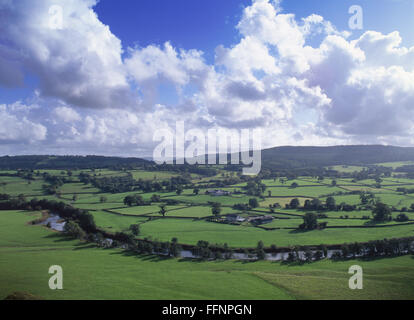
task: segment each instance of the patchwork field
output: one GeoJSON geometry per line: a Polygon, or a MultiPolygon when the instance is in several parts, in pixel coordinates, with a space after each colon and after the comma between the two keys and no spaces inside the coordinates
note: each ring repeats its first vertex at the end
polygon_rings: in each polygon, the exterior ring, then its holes
{"type": "MultiPolygon", "coordinates": [[[[57,188],[56,194],[47,195],[43,187],[48,184],[39,173],[31,181],[17,176],[0,176],[0,192],[15,197],[22,195],[28,200],[35,198],[62,201],[91,213],[98,228],[113,233],[119,232],[130,233],[130,225],[140,225],[139,239],[168,241],[176,237],[181,244],[195,245],[200,239],[213,244],[226,244],[233,248],[255,248],[260,240],[268,247],[272,245],[283,247],[306,245],[337,244],[414,236],[414,212],[410,209],[414,201],[414,195],[397,192],[397,187],[414,188],[414,180],[395,176],[383,178],[379,188],[375,179],[354,180],[350,178],[334,178],[299,177],[295,179],[265,179],[260,182],[265,186],[261,196],[254,195],[247,190],[247,182],[221,187],[200,187],[195,195],[194,189],[199,185],[214,183],[231,176],[222,174],[209,178],[192,175],[192,185],[178,192],[172,191],[152,192],[133,191],[114,193],[102,192],[90,183],[80,182],[76,174],[88,172],[99,177],[123,177],[126,171],[105,170],[73,171],[70,178],[66,172],[59,170],[42,171],[70,180],[57,188]],[[297,230],[307,212],[302,207],[306,201],[317,199],[324,205],[328,196],[333,197],[336,203],[353,206],[351,210],[324,210],[317,221],[327,223],[327,228],[322,230],[304,231],[297,230]],[[403,207],[409,220],[403,226],[394,221],[373,223],[371,210],[364,209],[359,194],[350,194],[361,191],[371,192],[375,198],[393,207],[392,218],[396,219],[403,207]],[[123,203],[126,196],[141,196],[146,203],[140,206],[128,206],[123,203]],[[272,216],[275,220],[261,225],[253,225],[248,219],[265,215],[272,216]],[[232,207],[237,204],[246,205],[256,198],[258,207],[245,210],[232,207]],[[229,195],[215,196],[204,194],[211,189],[227,191],[229,195]],[[226,220],[230,213],[248,220],[230,223],[226,220]],[[218,216],[213,218],[212,203],[221,203],[218,216]],[[299,209],[286,207],[296,197],[299,201],[299,209]],[[164,217],[160,213],[162,203],[166,204],[164,217]],[[160,197],[156,202],[151,201],[154,194],[160,197]],[[271,209],[277,202],[281,207],[271,209]]],[[[365,266],[367,291],[354,293],[347,289],[347,269],[354,261],[339,262],[322,261],[300,266],[287,266],[268,261],[251,263],[234,261],[196,262],[183,259],[166,259],[154,256],[132,256],[118,249],[101,249],[87,243],[71,240],[44,227],[28,225],[27,222],[40,217],[40,212],[18,211],[0,211],[0,297],[17,290],[30,292],[48,299],[250,299],[305,299],[314,298],[365,299],[379,298],[390,299],[414,299],[414,265],[410,256],[369,261],[357,261],[365,266]],[[65,272],[65,291],[53,292],[44,285],[48,279],[47,268],[52,264],[63,265],[65,272]],[[311,291],[310,286],[317,286],[311,291]]],[[[133,170],[133,178],[151,181],[166,181],[177,174],[167,172],[149,172],[133,170]]]]}

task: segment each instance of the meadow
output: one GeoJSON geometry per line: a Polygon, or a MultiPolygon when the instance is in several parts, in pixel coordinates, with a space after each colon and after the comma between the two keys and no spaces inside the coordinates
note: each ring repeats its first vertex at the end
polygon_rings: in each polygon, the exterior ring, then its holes
{"type": "MultiPolygon", "coordinates": [[[[409,209],[414,202],[414,196],[396,191],[399,187],[414,188],[414,180],[398,176],[384,177],[379,187],[375,179],[355,180],[351,178],[324,178],[304,176],[293,179],[262,179],[265,189],[261,197],[247,194],[246,182],[220,187],[205,187],[210,183],[216,183],[230,177],[224,172],[209,178],[191,175],[193,186],[184,189],[179,193],[170,191],[154,192],[133,191],[114,193],[103,192],[89,183],[81,182],[77,175],[83,171],[98,177],[120,177],[128,175],[125,171],[98,169],[92,170],[73,171],[70,176],[64,170],[42,170],[29,181],[23,177],[9,176],[17,171],[0,172],[0,193],[23,197],[61,201],[91,213],[98,228],[112,233],[119,232],[130,233],[130,226],[137,223],[140,227],[139,239],[168,241],[176,237],[181,244],[195,245],[200,239],[213,244],[226,244],[233,248],[255,248],[260,240],[267,246],[288,247],[304,245],[337,244],[414,236],[414,213],[409,209]],[[327,223],[327,228],[322,230],[302,231],[297,230],[307,210],[289,208],[290,201],[297,198],[301,207],[308,200],[318,199],[324,204],[329,196],[333,197],[337,204],[344,203],[355,207],[349,211],[325,210],[318,221],[327,223]],[[372,224],[370,211],[363,208],[359,194],[351,193],[367,190],[393,208],[392,217],[396,218],[402,209],[410,220],[404,226],[394,221],[372,224]],[[213,216],[211,203],[221,203],[220,216],[225,221],[227,214],[236,214],[245,218],[267,215],[274,216],[272,223],[257,226],[248,222],[230,224],[210,221],[213,216]],[[48,183],[43,179],[42,172],[68,179],[57,190],[56,194],[46,194],[44,187],[48,183]],[[124,204],[125,197],[136,194],[149,203],[141,206],[128,206],[124,204]],[[245,210],[232,208],[237,204],[247,204],[254,197],[258,202],[258,207],[245,210]],[[231,195],[217,196],[205,194],[210,189],[229,191],[231,195]],[[164,201],[174,201],[165,205],[165,217],[160,214],[160,206],[164,201]],[[161,197],[155,202],[149,201],[155,193],[161,197]],[[276,202],[281,207],[271,209],[276,202]]],[[[136,256],[118,249],[100,249],[93,244],[69,239],[44,227],[29,225],[29,221],[39,218],[40,212],[20,211],[0,211],[0,299],[14,291],[25,291],[49,299],[285,299],[414,299],[414,264],[411,256],[363,261],[333,261],[325,260],[303,265],[288,265],[267,261],[195,261],[183,259],[170,259],[154,256],[136,256]],[[363,266],[366,277],[366,289],[359,292],[348,290],[347,283],[349,266],[356,263],[363,266]],[[62,265],[65,271],[65,290],[56,292],[47,289],[48,267],[53,264],[62,265]]],[[[172,172],[159,172],[131,170],[133,177],[145,181],[166,181],[179,175],[172,172]]],[[[357,169],[348,167],[345,171],[357,169]]]]}
{"type": "Polygon", "coordinates": [[[335,262],[328,260],[302,265],[283,265],[279,263],[264,261],[257,262],[223,261],[196,262],[184,259],[170,259],[153,256],[138,256],[129,254],[119,249],[102,249],[90,244],[67,238],[44,227],[29,225],[28,222],[40,215],[38,213],[15,211],[0,211],[0,299],[16,291],[24,291],[45,299],[193,299],[237,299],[248,300],[263,299],[267,300],[318,299],[414,299],[414,269],[413,258],[409,256],[368,261],[353,261],[335,262]],[[348,268],[354,264],[362,265],[364,272],[364,290],[349,290],[348,285],[349,276],[348,268]],[[64,277],[63,290],[52,290],[48,289],[49,267],[56,264],[62,266],[64,277]]]}

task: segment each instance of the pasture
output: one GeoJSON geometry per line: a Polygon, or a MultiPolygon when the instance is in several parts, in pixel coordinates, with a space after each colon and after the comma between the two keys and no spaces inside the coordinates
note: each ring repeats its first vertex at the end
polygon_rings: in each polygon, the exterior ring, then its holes
{"type": "MultiPolygon", "coordinates": [[[[192,191],[195,186],[216,182],[225,178],[222,174],[209,178],[191,175],[193,186],[186,188],[179,193],[173,191],[143,192],[138,190],[116,193],[104,193],[89,183],[81,183],[76,175],[82,171],[73,171],[70,177],[66,171],[42,170],[69,180],[58,188],[55,195],[45,194],[43,187],[47,183],[39,173],[32,181],[15,176],[0,176],[0,192],[15,197],[22,195],[29,200],[33,198],[63,201],[77,208],[87,210],[92,214],[98,227],[109,232],[129,232],[131,224],[140,224],[140,233],[136,238],[169,241],[176,236],[181,244],[195,245],[201,239],[213,244],[226,244],[233,248],[255,248],[260,240],[267,246],[287,247],[304,245],[337,244],[414,236],[414,224],[399,225],[394,221],[372,224],[372,211],[364,209],[359,195],[354,192],[368,191],[393,208],[392,217],[396,218],[402,208],[407,208],[408,223],[414,222],[414,213],[409,209],[414,202],[414,195],[397,192],[398,187],[414,188],[414,180],[397,176],[383,178],[379,187],[374,179],[359,180],[326,178],[322,180],[304,176],[293,179],[267,179],[260,181],[266,186],[261,197],[248,194],[246,182],[220,187],[200,187],[197,195],[192,191]],[[354,207],[349,211],[323,211],[317,222],[326,222],[328,228],[322,230],[298,231],[306,210],[286,207],[296,197],[302,207],[306,200],[318,199],[324,204],[328,196],[332,196],[337,204],[345,203],[354,207]],[[227,214],[237,214],[245,218],[271,214],[275,219],[270,223],[257,226],[247,221],[235,224],[212,222],[212,201],[222,204],[218,216],[225,222],[227,214]],[[124,204],[124,197],[138,194],[146,201],[146,205],[129,207],[124,204]],[[243,210],[232,208],[236,204],[248,204],[255,197],[260,207],[243,210]],[[155,193],[163,201],[175,201],[166,205],[165,218],[160,213],[161,202],[149,201],[155,193]],[[213,196],[205,193],[210,189],[229,191],[231,195],[213,196]],[[279,202],[281,207],[270,210],[269,206],[279,202]]],[[[27,291],[48,299],[279,299],[321,299],[334,297],[340,299],[383,299],[414,298],[413,260],[410,256],[369,261],[352,261],[340,262],[324,261],[298,266],[287,266],[267,261],[251,263],[236,261],[195,262],[183,259],[166,259],[154,256],[135,256],[117,249],[100,249],[91,244],[69,239],[44,227],[28,225],[29,221],[40,217],[40,212],[0,211],[0,298],[14,291],[27,291]],[[346,290],[348,276],[347,269],[353,262],[364,265],[366,277],[366,289],[361,292],[346,290]],[[63,265],[65,272],[65,290],[56,293],[47,288],[47,267],[53,264],[63,265]]],[[[132,170],[133,178],[151,181],[168,181],[175,173],[132,170]]],[[[92,171],[82,170],[98,177],[113,177],[127,175],[125,171],[101,169],[92,171]]]]}
{"type": "Polygon", "coordinates": [[[183,259],[166,259],[154,256],[137,256],[128,254],[119,249],[101,249],[89,244],[66,238],[43,227],[26,224],[39,214],[15,211],[1,211],[0,216],[0,299],[15,291],[25,291],[45,299],[135,299],[152,300],[175,299],[181,300],[192,299],[236,299],[249,300],[262,299],[266,300],[317,299],[414,299],[414,268],[412,257],[408,256],[370,261],[356,261],[334,262],[326,260],[310,264],[291,266],[267,261],[247,263],[241,263],[237,261],[215,261],[198,263],[183,259]],[[364,270],[364,290],[349,290],[348,285],[348,268],[355,263],[361,265],[364,270]],[[50,276],[48,272],[49,267],[56,264],[62,266],[64,275],[64,290],[50,290],[47,285],[50,276]]]}

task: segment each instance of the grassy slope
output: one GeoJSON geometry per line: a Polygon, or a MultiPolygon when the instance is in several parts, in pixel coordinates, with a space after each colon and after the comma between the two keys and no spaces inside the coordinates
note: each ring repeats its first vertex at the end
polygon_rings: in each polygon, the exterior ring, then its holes
{"type": "Polygon", "coordinates": [[[247,299],[379,299],[414,299],[414,263],[410,256],[366,262],[358,261],[337,262],[325,261],[302,266],[283,266],[277,263],[265,262],[246,263],[234,261],[218,262],[195,262],[180,260],[130,256],[118,250],[106,250],[94,248],[89,245],[66,239],[42,227],[25,224],[39,215],[13,211],[0,211],[0,299],[15,291],[25,291],[49,299],[247,299]],[[348,268],[355,263],[361,265],[364,270],[364,289],[359,291],[348,289],[348,268]],[[56,264],[62,266],[64,279],[64,290],[53,291],[48,288],[48,267],[56,264]]]}

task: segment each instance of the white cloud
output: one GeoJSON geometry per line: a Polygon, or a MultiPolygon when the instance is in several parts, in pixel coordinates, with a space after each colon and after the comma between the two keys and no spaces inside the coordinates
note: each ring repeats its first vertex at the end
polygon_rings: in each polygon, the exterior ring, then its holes
{"type": "Polygon", "coordinates": [[[0,142],[4,144],[11,144],[32,143],[44,140],[46,139],[47,128],[41,124],[33,122],[28,119],[25,111],[17,112],[13,105],[0,105],[0,142]]]}
{"type": "Polygon", "coordinates": [[[62,0],[64,11],[64,30],[50,30],[48,23],[48,8],[54,1],[46,0],[41,3],[25,0],[15,2],[0,0],[0,15],[7,17],[0,22],[0,84],[10,87],[22,85],[25,72],[30,71],[40,78],[40,94],[27,106],[18,103],[0,108],[5,129],[0,129],[0,140],[5,141],[41,141],[46,149],[64,153],[69,152],[126,155],[152,154],[152,133],[159,128],[174,125],[176,120],[184,120],[187,128],[207,129],[211,127],[242,128],[261,127],[264,134],[263,141],[266,147],[291,144],[316,145],[355,143],[397,143],[413,146],[414,120],[414,48],[401,47],[401,37],[397,31],[386,35],[373,31],[366,31],[360,38],[351,40],[349,32],[337,30],[333,24],[316,13],[299,20],[292,14],[283,12],[279,1],[256,0],[246,8],[236,28],[241,35],[241,40],[229,47],[217,46],[214,64],[207,64],[201,51],[178,49],[170,41],[162,45],[129,48],[123,61],[121,41],[111,33],[109,27],[100,22],[93,10],[96,1],[62,0]],[[157,92],[166,83],[175,88],[178,102],[161,106],[157,92]],[[315,36],[321,37],[320,45],[311,44],[315,36]]]}
{"type": "Polygon", "coordinates": [[[92,8],[97,1],[63,0],[57,4],[62,7],[63,19],[63,29],[51,29],[50,24],[52,17],[48,10],[51,6],[56,5],[56,1],[50,0],[38,1],[24,0],[14,1],[0,0],[1,19],[0,24],[1,33],[0,39],[8,45],[8,52],[0,49],[0,71],[4,61],[12,63],[16,77],[10,84],[18,84],[22,81],[17,70],[22,69],[33,73],[39,77],[41,93],[45,96],[57,97],[68,103],[80,106],[95,108],[123,107],[130,104],[132,100],[121,57],[122,51],[121,41],[110,32],[109,27],[101,23],[92,8]]]}
{"type": "Polygon", "coordinates": [[[80,116],[74,109],[67,107],[61,106],[63,107],[59,107],[55,108],[53,112],[55,116],[64,122],[73,122],[78,121],[82,118],[80,116]]]}

